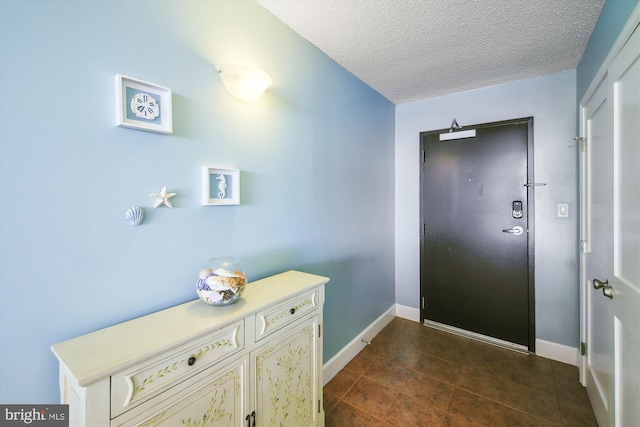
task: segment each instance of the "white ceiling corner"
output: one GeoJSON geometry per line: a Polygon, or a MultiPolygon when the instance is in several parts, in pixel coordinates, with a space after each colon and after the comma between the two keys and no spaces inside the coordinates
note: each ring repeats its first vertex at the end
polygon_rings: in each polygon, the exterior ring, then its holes
{"type": "Polygon", "coordinates": [[[257,2],[297,33],[392,102],[397,104],[534,77],[575,68],[579,62],[606,0],[257,0],[257,2]]]}

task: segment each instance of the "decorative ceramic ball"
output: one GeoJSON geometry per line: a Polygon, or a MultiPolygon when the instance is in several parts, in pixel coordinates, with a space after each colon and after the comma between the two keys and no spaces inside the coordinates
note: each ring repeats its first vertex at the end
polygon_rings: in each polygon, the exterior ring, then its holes
{"type": "Polygon", "coordinates": [[[247,281],[243,266],[235,257],[218,257],[212,258],[200,272],[197,284],[197,292],[200,299],[208,304],[217,306],[233,304],[239,299],[245,288],[247,281]]]}

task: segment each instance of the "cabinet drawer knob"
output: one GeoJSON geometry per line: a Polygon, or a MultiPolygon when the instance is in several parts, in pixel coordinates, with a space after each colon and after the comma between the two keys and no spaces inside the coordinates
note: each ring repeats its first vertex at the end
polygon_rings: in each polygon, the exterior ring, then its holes
{"type": "Polygon", "coordinates": [[[295,308],[291,308],[290,311],[291,314],[293,315],[295,313],[296,309],[295,308]]]}
{"type": "Polygon", "coordinates": [[[197,360],[195,356],[191,356],[188,360],[188,364],[189,366],[193,366],[196,362],[196,360],[197,360]]]}

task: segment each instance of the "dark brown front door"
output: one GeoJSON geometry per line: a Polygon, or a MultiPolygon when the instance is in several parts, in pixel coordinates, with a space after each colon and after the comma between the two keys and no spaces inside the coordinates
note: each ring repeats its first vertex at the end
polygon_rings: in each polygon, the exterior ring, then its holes
{"type": "Polygon", "coordinates": [[[421,146],[423,155],[421,192],[422,220],[421,275],[422,319],[450,326],[534,349],[533,281],[530,273],[533,243],[532,198],[530,199],[532,176],[532,118],[470,127],[462,130],[475,130],[475,137],[441,141],[440,135],[448,131],[425,132],[421,134],[421,146]]]}

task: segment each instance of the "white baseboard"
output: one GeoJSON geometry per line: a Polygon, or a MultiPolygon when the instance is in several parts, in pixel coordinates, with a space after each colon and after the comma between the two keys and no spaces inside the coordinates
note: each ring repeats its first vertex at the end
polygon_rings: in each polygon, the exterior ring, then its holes
{"type": "Polygon", "coordinates": [[[323,365],[323,386],[325,385],[365,347],[381,330],[391,322],[396,315],[396,305],[393,305],[384,313],[357,336],[333,357],[323,365]]]}
{"type": "Polygon", "coordinates": [[[396,304],[396,316],[409,320],[417,322],[421,322],[420,317],[420,310],[417,308],[410,307],[402,305],[396,304]]]}
{"type": "Polygon", "coordinates": [[[580,355],[578,349],[571,347],[547,341],[539,339],[536,339],[536,355],[575,366],[579,366],[579,359],[580,355]]]}

